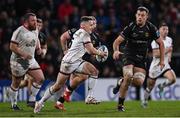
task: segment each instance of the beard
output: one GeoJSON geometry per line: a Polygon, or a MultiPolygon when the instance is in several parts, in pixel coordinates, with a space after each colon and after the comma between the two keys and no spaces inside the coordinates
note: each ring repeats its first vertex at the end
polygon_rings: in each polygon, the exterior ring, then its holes
{"type": "Polygon", "coordinates": [[[29,26],[29,30],[32,30],[30,31],[35,30],[36,30],[36,26],[29,26]]]}

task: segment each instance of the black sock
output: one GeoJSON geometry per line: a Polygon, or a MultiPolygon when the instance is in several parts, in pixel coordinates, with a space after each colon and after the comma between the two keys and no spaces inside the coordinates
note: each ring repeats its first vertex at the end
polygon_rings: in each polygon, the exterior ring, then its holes
{"type": "Polygon", "coordinates": [[[58,100],[59,102],[64,103],[65,99],[64,101],[64,97],[60,97],[58,100]]]}
{"type": "Polygon", "coordinates": [[[72,92],[73,92],[74,89],[72,87],[71,88],[69,84],[68,86],[68,90],[72,92]]]}
{"type": "Polygon", "coordinates": [[[119,102],[118,100],[119,104],[120,105],[124,105],[124,102],[125,98],[123,98],[119,97],[119,102]]]}

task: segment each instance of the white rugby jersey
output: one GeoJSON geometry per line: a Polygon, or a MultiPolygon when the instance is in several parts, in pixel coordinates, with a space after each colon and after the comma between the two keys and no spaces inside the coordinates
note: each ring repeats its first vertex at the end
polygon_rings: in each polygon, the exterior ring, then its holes
{"type": "MultiPolygon", "coordinates": [[[[38,35],[37,31],[33,30],[35,31],[30,31],[23,26],[20,26],[20,27],[16,29],[13,33],[11,40],[12,43],[14,43],[18,44],[18,47],[24,52],[29,54],[34,58],[35,51],[38,39],[38,35]]],[[[20,57],[20,56],[13,52],[12,52],[11,56],[11,60],[16,60],[22,57],[20,57]]]]}
{"type": "Polygon", "coordinates": [[[65,55],[62,60],[66,62],[74,62],[78,60],[82,59],[82,57],[86,52],[85,46],[83,46],[87,43],[91,42],[90,36],[88,32],[87,33],[84,29],[80,29],[78,30],[74,33],[71,46],[68,50],[68,51],[65,55]]]}
{"type": "MultiPolygon", "coordinates": [[[[165,40],[163,40],[165,48],[166,49],[170,47],[172,47],[172,38],[171,38],[167,36],[166,36],[165,40]]],[[[154,40],[151,44],[152,49],[159,49],[159,46],[154,40]]],[[[169,58],[167,53],[166,55],[165,53],[165,63],[168,63],[168,58],[169,58]]],[[[160,60],[158,59],[160,58],[153,58],[153,60],[156,59],[160,60]]]]}

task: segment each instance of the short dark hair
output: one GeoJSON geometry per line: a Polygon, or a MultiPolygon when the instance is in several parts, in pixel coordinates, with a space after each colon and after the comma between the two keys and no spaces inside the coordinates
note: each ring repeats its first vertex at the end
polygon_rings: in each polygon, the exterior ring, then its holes
{"type": "Polygon", "coordinates": [[[137,8],[137,12],[139,10],[140,11],[144,11],[148,14],[149,14],[149,10],[145,7],[143,6],[141,6],[137,8]]]}
{"type": "Polygon", "coordinates": [[[33,13],[26,13],[24,16],[24,21],[28,20],[30,16],[37,16],[33,13]]]}
{"type": "Polygon", "coordinates": [[[159,28],[163,26],[168,26],[168,24],[164,21],[163,21],[159,24],[159,28]]]}
{"type": "Polygon", "coordinates": [[[80,20],[80,22],[86,22],[92,20],[93,20],[93,18],[88,16],[82,16],[80,20]]]}

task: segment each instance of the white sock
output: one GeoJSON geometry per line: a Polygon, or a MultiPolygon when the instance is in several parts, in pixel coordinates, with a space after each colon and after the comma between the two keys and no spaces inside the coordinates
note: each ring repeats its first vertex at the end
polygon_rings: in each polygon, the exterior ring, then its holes
{"type": "Polygon", "coordinates": [[[150,95],[151,90],[150,92],[149,88],[146,88],[146,90],[144,90],[144,100],[147,101],[150,95]]]}
{"type": "Polygon", "coordinates": [[[96,78],[94,77],[90,77],[88,80],[88,97],[92,97],[94,92],[97,81],[97,76],[96,78]]]}
{"type": "Polygon", "coordinates": [[[166,80],[161,84],[164,89],[165,87],[171,85],[172,82],[171,81],[167,79],[168,80],[166,80]]]}
{"type": "Polygon", "coordinates": [[[55,102],[59,105],[64,103],[59,102],[61,101],[57,101],[55,102]]]}
{"type": "Polygon", "coordinates": [[[16,88],[15,88],[11,86],[9,89],[9,94],[11,102],[12,108],[15,103],[17,106],[17,102],[18,90],[20,89],[16,88]]]}
{"type": "Polygon", "coordinates": [[[36,101],[36,96],[38,93],[41,87],[42,86],[35,83],[32,83],[31,90],[31,94],[29,96],[29,101],[36,101]]]}
{"type": "Polygon", "coordinates": [[[45,92],[44,95],[39,102],[41,104],[42,104],[51,97],[54,93],[52,93],[52,87],[48,88],[45,92]]]}

